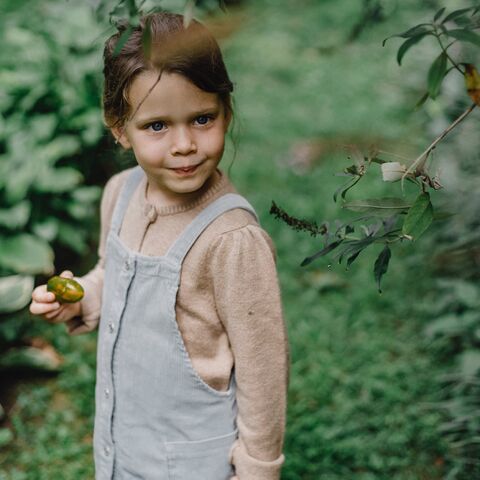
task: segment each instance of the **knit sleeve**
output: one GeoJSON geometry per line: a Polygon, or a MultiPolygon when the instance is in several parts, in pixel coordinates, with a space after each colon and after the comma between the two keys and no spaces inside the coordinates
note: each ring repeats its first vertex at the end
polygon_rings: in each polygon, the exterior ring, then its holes
{"type": "Polygon", "coordinates": [[[286,333],[282,313],[281,301],[276,269],[273,245],[266,232],[256,225],[249,225],[223,234],[212,244],[210,251],[216,307],[227,332],[234,357],[237,392],[239,438],[232,447],[231,460],[239,480],[279,480],[284,457],[282,453],[285,424],[286,396],[288,377],[288,350],[286,333]]]}
{"type": "Polygon", "coordinates": [[[84,333],[94,330],[97,326],[100,318],[104,273],[105,251],[106,240],[110,226],[114,208],[117,198],[126,178],[126,171],[112,177],[105,186],[102,197],[100,208],[100,218],[101,222],[100,237],[98,251],[98,261],[94,268],[85,275],[81,277],[76,278],[83,287],[85,291],[85,295],[81,302],[82,312],[82,318],[69,324],[69,333],[73,335],[84,333]]]}

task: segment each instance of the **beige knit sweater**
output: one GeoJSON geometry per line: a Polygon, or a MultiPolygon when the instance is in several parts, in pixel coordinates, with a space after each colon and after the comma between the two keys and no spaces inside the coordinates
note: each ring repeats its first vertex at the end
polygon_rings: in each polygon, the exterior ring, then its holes
{"type": "MultiPolygon", "coordinates": [[[[231,451],[231,459],[240,480],[278,480],[284,459],[282,452],[285,423],[288,372],[288,350],[275,263],[274,247],[268,235],[247,211],[236,209],[225,213],[212,222],[197,240],[185,258],[182,269],[176,307],[178,325],[193,366],[202,379],[215,389],[226,391],[233,366],[236,374],[239,436],[231,451]]],[[[143,179],[133,195],[124,218],[119,236],[126,246],[145,255],[161,256],[201,210],[225,193],[235,192],[235,188],[221,171],[217,170],[211,187],[192,203],[164,206],[147,202],[147,179],[143,179]]],[[[106,185],[101,204],[101,230],[98,265],[80,280],[86,291],[82,304],[82,319],[92,327],[98,324],[101,307],[101,294],[103,283],[105,245],[116,200],[130,169],[113,176],[106,185]]]]}

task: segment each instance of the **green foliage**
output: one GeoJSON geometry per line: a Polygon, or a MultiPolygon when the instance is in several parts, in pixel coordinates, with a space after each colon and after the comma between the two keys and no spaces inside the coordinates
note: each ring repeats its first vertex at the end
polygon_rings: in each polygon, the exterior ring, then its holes
{"type": "MultiPolygon", "coordinates": [[[[29,303],[31,294],[33,287],[34,278],[31,276],[13,275],[11,276],[0,277],[0,373],[4,368],[9,366],[3,364],[5,358],[4,349],[17,339],[17,330],[9,328],[11,324],[6,326],[3,322],[7,317],[11,322],[19,319],[14,313],[21,310],[29,303]]],[[[0,428],[0,448],[10,442],[14,437],[8,429],[0,428]]],[[[0,402],[0,420],[2,420],[5,414],[2,406],[0,402]]],[[[21,351],[17,349],[12,349],[11,352],[16,353],[21,351]]]]}
{"type": "Polygon", "coordinates": [[[98,66],[101,56],[101,45],[94,40],[101,30],[94,22],[86,6],[61,2],[49,2],[40,6],[34,2],[28,2],[18,7],[18,11],[4,13],[1,17],[0,87],[3,93],[0,97],[0,244],[0,270],[6,273],[25,272],[34,273],[51,272],[53,268],[53,254],[49,245],[61,244],[78,253],[84,253],[89,239],[89,227],[100,192],[97,186],[82,186],[85,175],[89,173],[93,162],[88,151],[100,142],[104,134],[99,103],[100,87],[98,66]],[[40,21],[32,24],[32,15],[40,21]],[[91,32],[88,39],[84,34],[85,30],[91,32]]]}
{"type": "Polygon", "coordinates": [[[427,78],[427,95],[425,99],[429,97],[434,99],[438,96],[442,84],[446,76],[449,72],[448,63],[454,68],[460,69],[457,64],[448,53],[448,50],[459,41],[466,43],[470,43],[476,46],[480,46],[480,36],[473,30],[478,29],[480,22],[479,14],[480,10],[478,7],[472,7],[455,10],[447,15],[445,13],[447,8],[443,7],[434,14],[432,23],[422,23],[415,26],[402,33],[389,36],[383,42],[383,46],[389,38],[399,37],[408,39],[401,44],[397,54],[397,59],[399,66],[405,54],[415,45],[425,38],[432,36],[437,40],[442,51],[429,67],[427,78]],[[445,41],[452,40],[448,46],[444,46],[445,41]],[[462,26],[462,28],[446,28],[453,26],[462,26]]]}
{"type": "Polygon", "coordinates": [[[432,317],[424,332],[436,350],[439,361],[449,366],[449,372],[444,374],[440,378],[442,389],[437,408],[444,413],[445,420],[439,429],[448,443],[448,453],[447,458],[451,465],[449,478],[468,479],[480,476],[480,412],[478,405],[480,393],[480,288],[478,284],[459,279],[442,279],[437,281],[434,298],[423,307],[429,309],[432,317]]]}
{"type": "Polygon", "coordinates": [[[39,273],[47,274],[53,272],[53,252],[47,243],[40,238],[30,234],[19,233],[8,237],[0,238],[0,267],[7,271],[22,273],[23,274],[28,273],[32,274],[39,273]]]}
{"type": "Polygon", "coordinates": [[[20,310],[28,304],[30,300],[34,282],[34,278],[32,276],[12,275],[13,276],[0,277],[0,314],[15,312],[15,311],[20,310]]]}
{"type": "MultiPolygon", "coordinates": [[[[434,208],[426,188],[437,190],[443,187],[437,179],[430,174],[426,165],[427,160],[438,143],[474,109],[473,105],[451,125],[408,167],[396,162],[388,162],[380,157],[372,150],[366,157],[354,150],[355,164],[345,169],[342,175],[352,177],[349,181],[337,189],[333,196],[335,203],[339,195],[344,200],[342,207],[357,213],[364,213],[360,220],[375,223],[361,225],[364,235],[352,239],[350,234],[356,231],[355,224],[359,219],[354,219],[345,223],[333,233],[324,228],[325,244],[321,250],[303,260],[302,266],[310,264],[313,260],[326,255],[337,249],[338,253],[332,258],[340,263],[344,257],[348,257],[347,267],[351,265],[364,249],[376,243],[384,243],[384,249],[378,257],[374,266],[374,276],[380,290],[380,280],[387,270],[391,253],[389,245],[405,240],[415,240],[429,228],[434,218],[434,208]],[[372,163],[380,164],[384,181],[391,182],[402,180],[402,191],[404,179],[416,184],[420,191],[415,200],[393,197],[371,198],[346,202],[346,195],[368,172],[372,163]],[[401,221],[403,225],[400,229],[392,228],[401,221]]],[[[421,23],[399,34],[392,35],[383,41],[383,46],[389,38],[399,37],[408,39],[400,46],[397,55],[399,65],[408,50],[427,36],[434,36],[438,41],[441,51],[429,68],[427,82],[429,88],[417,105],[423,104],[428,98],[435,99],[439,95],[441,86],[449,70],[448,63],[452,63],[451,69],[457,69],[474,86],[467,91],[473,98],[477,93],[474,77],[478,75],[473,64],[467,64],[471,71],[461,69],[448,53],[448,49],[457,41],[473,43],[478,46],[480,37],[473,30],[479,27],[480,19],[478,15],[480,8],[473,7],[453,11],[440,21],[447,8],[441,8],[434,16],[433,23],[421,23]],[[464,28],[448,30],[444,24],[459,23],[464,28]],[[445,48],[442,42],[444,36],[456,39],[445,48]]],[[[275,206],[270,210],[276,217],[297,228],[297,219],[275,206]]]]}
{"type": "MultiPolygon", "coordinates": [[[[84,254],[96,230],[92,229],[100,193],[100,187],[84,184],[94,166],[99,171],[99,161],[91,154],[104,137],[100,105],[100,75],[101,43],[97,40],[101,30],[86,5],[63,2],[36,2],[24,1],[10,9],[4,2],[0,7],[0,116],[0,374],[26,369],[57,371],[58,359],[49,351],[29,344],[34,330],[25,307],[30,301],[36,274],[49,275],[54,271],[54,251],[61,247],[72,255],[84,254]]],[[[0,443],[9,443],[12,439],[7,430],[0,430],[0,443]]]]}

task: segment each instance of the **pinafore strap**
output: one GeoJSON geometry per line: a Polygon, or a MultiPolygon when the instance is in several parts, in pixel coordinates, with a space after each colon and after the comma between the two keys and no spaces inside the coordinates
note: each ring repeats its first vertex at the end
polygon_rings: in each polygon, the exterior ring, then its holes
{"type": "Polygon", "coordinates": [[[166,256],[175,262],[176,264],[181,265],[184,258],[196,240],[200,235],[208,226],[212,222],[219,216],[227,211],[239,208],[246,210],[252,214],[258,221],[255,211],[248,201],[238,194],[229,193],[222,196],[210,204],[196,216],[194,220],[187,226],[180,236],[169,249],[166,256]]]}
{"type": "Polygon", "coordinates": [[[121,227],[124,215],[129,205],[130,199],[138,185],[144,176],[144,173],[140,166],[135,166],[128,176],[122,188],[115,206],[110,229],[118,235],[121,227]]]}

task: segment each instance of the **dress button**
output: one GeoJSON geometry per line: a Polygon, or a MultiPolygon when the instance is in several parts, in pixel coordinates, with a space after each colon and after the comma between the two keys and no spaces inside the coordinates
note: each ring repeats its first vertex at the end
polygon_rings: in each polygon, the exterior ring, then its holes
{"type": "Polygon", "coordinates": [[[109,322],[108,326],[109,328],[110,333],[113,333],[115,329],[115,326],[113,322],[109,322]]]}
{"type": "Polygon", "coordinates": [[[151,223],[155,222],[155,221],[157,217],[157,212],[154,206],[152,204],[148,210],[147,216],[149,220],[151,223]]]}
{"type": "Polygon", "coordinates": [[[127,271],[130,270],[130,264],[129,260],[126,260],[124,264],[124,266],[127,271]]]}
{"type": "Polygon", "coordinates": [[[105,396],[106,399],[107,397],[107,400],[110,396],[110,391],[107,387],[104,392],[105,396]]]}
{"type": "Polygon", "coordinates": [[[110,448],[108,446],[104,446],[104,453],[106,457],[107,455],[107,458],[110,454],[110,448]]]}

